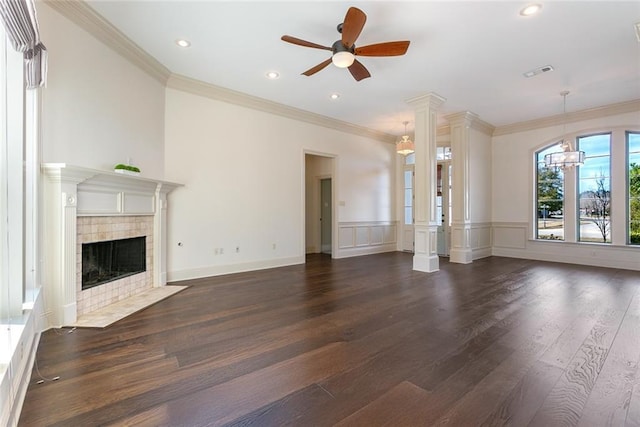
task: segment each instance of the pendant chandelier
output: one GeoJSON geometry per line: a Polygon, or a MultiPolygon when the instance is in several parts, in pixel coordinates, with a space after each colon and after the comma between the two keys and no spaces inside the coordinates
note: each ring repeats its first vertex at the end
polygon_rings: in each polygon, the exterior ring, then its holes
{"type": "Polygon", "coordinates": [[[546,167],[550,168],[553,167],[563,169],[568,169],[585,164],[584,163],[585,153],[582,151],[576,151],[573,149],[571,141],[565,137],[566,133],[566,98],[570,91],[564,91],[559,94],[563,97],[563,139],[560,145],[563,151],[547,154],[544,159],[546,167]]]}
{"type": "Polygon", "coordinates": [[[415,151],[415,147],[414,142],[410,140],[407,131],[407,127],[408,121],[404,121],[405,130],[404,134],[401,138],[396,144],[396,150],[398,154],[407,155],[412,153],[415,151]]]}

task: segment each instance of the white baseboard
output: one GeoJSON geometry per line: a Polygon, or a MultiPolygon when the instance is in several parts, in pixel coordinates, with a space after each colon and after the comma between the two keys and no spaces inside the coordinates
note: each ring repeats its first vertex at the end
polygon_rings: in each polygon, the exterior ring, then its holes
{"type": "Polygon", "coordinates": [[[492,256],[498,256],[544,261],[584,265],[640,271],[640,264],[637,260],[637,254],[634,255],[635,259],[624,259],[612,253],[613,249],[608,251],[601,247],[597,256],[587,255],[580,253],[572,252],[565,249],[562,253],[555,251],[523,250],[499,248],[492,248],[492,256]]]}
{"type": "Polygon", "coordinates": [[[293,257],[273,259],[260,261],[206,267],[170,272],[167,273],[167,281],[171,282],[201,278],[236,273],[259,270],[301,264],[305,264],[305,256],[293,257]]]}
{"type": "Polygon", "coordinates": [[[389,244],[373,246],[358,247],[350,248],[339,248],[337,253],[332,257],[336,259],[367,255],[389,252],[393,252],[397,251],[397,247],[395,242],[389,244]]]}

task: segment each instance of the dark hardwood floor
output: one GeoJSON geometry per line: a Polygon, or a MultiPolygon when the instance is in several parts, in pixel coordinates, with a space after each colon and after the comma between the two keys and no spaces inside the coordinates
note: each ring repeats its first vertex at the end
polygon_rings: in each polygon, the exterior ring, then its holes
{"type": "Polygon", "coordinates": [[[429,274],[412,271],[412,255],[402,252],[336,260],[314,254],[302,265],[188,281],[189,289],[104,329],[50,330],[42,334],[37,356],[39,373],[34,369],[19,424],[23,426],[208,426],[212,425],[299,426],[423,426],[447,424],[453,426],[640,426],[640,272],[492,257],[461,266],[441,260],[441,271],[429,274]],[[61,379],[37,384],[41,377],[61,379]]]}

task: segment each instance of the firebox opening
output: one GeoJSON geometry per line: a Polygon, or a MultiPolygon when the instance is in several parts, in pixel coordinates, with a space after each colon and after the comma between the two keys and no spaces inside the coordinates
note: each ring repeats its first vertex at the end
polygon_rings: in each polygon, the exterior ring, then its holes
{"type": "Polygon", "coordinates": [[[104,283],[112,281],[142,272],[146,271],[146,236],[82,244],[82,290],[88,289],[104,283]]]}

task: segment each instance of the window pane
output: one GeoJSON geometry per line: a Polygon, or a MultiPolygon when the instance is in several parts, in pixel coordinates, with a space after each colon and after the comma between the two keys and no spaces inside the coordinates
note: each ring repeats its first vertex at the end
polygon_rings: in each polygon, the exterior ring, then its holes
{"type": "Polygon", "coordinates": [[[413,168],[409,166],[409,169],[404,170],[404,199],[403,203],[404,209],[404,225],[413,225],[413,168]]]}
{"type": "Polygon", "coordinates": [[[578,192],[579,208],[578,213],[579,217],[578,240],[585,242],[611,243],[610,220],[611,207],[610,162],[610,134],[603,135],[594,135],[578,138],[578,149],[585,152],[585,160],[584,165],[578,167],[578,192]]]}
{"type": "Polygon", "coordinates": [[[628,193],[629,203],[628,207],[629,227],[628,231],[629,235],[628,240],[628,244],[640,245],[640,133],[632,132],[627,132],[628,161],[628,193]]]}
{"type": "Polygon", "coordinates": [[[412,153],[405,156],[405,164],[408,165],[415,164],[415,153],[412,153]]]}
{"type": "Polygon", "coordinates": [[[410,170],[405,170],[404,173],[404,188],[412,188],[412,171],[410,170]]]}
{"type": "Polygon", "coordinates": [[[561,169],[553,168],[547,168],[544,162],[544,156],[551,153],[563,151],[559,145],[553,145],[536,153],[537,173],[536,207],[537,217],[536,238],[548,240],[564,240],[564,175],[561,169]]]}
{"type": "Polygon", "coordinates": [[[408,207],[412,206],[413,198],[412,193],[413,195],[413,190],[409,188],[410,189],[405,189],[405,206],[408,207]]]}
{"type": "Polygon", "coordinates": [[[404,221],[405,225],[411,225],[413,222],[413,218],[412,214],[413,210],[412,207],[405,207],[405,217],[404,221]]]}

